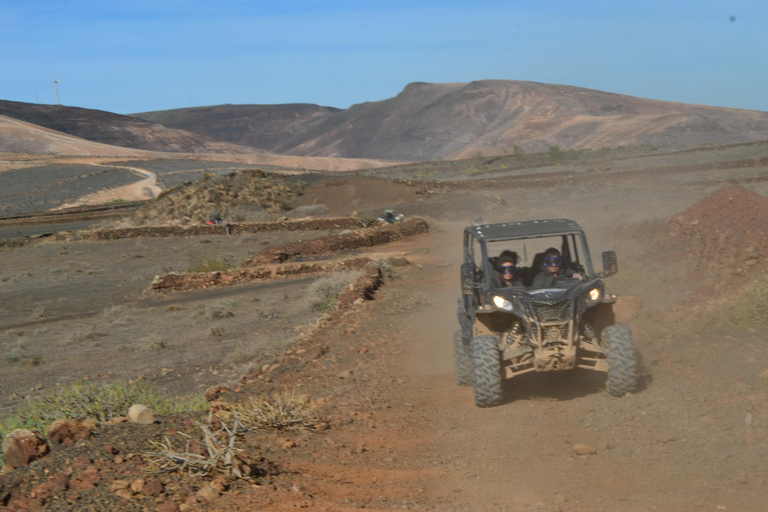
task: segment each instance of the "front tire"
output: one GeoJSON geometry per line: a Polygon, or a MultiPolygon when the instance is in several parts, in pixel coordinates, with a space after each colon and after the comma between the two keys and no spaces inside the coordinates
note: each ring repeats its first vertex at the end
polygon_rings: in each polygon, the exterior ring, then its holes
{"type": "Polygon", "coordinates": [[[495,406],[501,404],[503,398],[501,368],[501,360],[497,337],[492,335],[484,335],[473,338],[470,345],[475,404],[482,408],[495,406]]]}
{"type": "Polygon", "coordinates": [[[607,349],[606,359],[608,366],[607,390],[609,394],[619,397],[636,390],[637,384],[637,366],[631,329],[624,325],[607,326],[603,331],[602,337],[607,349]]]}
{"type": "Polygon", "coordinates": [[[465,341],[461,330],[456,330],[454,337],[454,348],[455,370],[456,383],[460,386],[471,386],[473,382],[471,361],[469,343],[465,341]]]}

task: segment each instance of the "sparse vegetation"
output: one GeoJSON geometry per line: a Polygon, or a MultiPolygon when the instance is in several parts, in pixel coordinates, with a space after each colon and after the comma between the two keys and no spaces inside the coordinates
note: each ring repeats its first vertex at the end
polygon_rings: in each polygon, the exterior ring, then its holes
{"type": "Polygon", "coordinates": [[[265,215],[283,214],[295,206],[296,199],[302,192],[303,184],[288,182],[280,175],[267,173],[260,170],[244,170],[223,175],[205,174],[202,178],[194,182],[181,185],[164,192],[135,212],[129,223],[135,226],[153,225],[192,224],[202,224],[210,220],[210,212],[216,211],[224,222],[261,221],[266,220],[265,215]]]}
{"type": "Polygon", "coordinates": [[[168,344],[160,335],[155,335],[150,338],[148,343],[148,347],[153,350],[159,350],[167,348],[168,344]]]}
{"type": "Polygon", "coordinates": [[[218,470],[240,478],[249,478],[234,462],[238,451],[235,447],[236,440],[245,430],[236,418],[230,427],[223,421],[219,422],[220,427],[218,431],[212,432],[210,426],[203,424],[198,424],[203,436],[203,442],[198,444],[205,447],[204,453],[199,453],[199,449],[192,453],[191,448],[192,440],[191,436],[183,434],[185,441],[183,450],[175,448],[169,437],[165,437],[163,442],[151,442],[156,451],[148,452],[143,455],[155,470],[168,472],[177,471],[187,471],[190,476],[204,476],[218,470]]]}
{"type": "Polygon", "coordinates": [[[206,424],[198,423],[202,438],[201,442],[193,440],[192,436],[182,433],[184,441],[175,445],[166,435],[163,442],[153,442],[154,450],[143,455],[158,471],[186,471],[192,476],[205,476],[217,471],[231,476],[248,480],[259,476],[259,470],[241,454],[242,450],[236,447],[237,440],[248,431],[289,430],[316,430],[328,428],[328,422],[322,419],[315,404],[305,396],[300,396],[293,392],[273,393],[268,399],[252,398],[245,403],[231,405],[228,410],[219,410],[215,417],[211,414],[206,424]],[[201,448],[191,450],[193,442],[201,448]],[[219,427],[216,431],[211,430],[214,423],[219,427]]]}
{"type": "Polygon", "coordinates": [[[233,265],[231,261],[231,256],[227,255],[209,256],[196,253],[192,253],[189,255],[190,263],[186,270],[191,273],[223,271],[233,268],[233,265]]]}
{"type": "Polygon", "coordinates": [[[334,310],[337,304],[338,299],[345,288],[356,280],[360,276],[360,272],[340,272],[317,280],[308,287],[306,297],[312,308],[323,313],[327,313],[334,310]]]}
{"type": "Polygon", "coordinates": [[[299,395],[294,392],[285,391],[272,394],[269,398],[254,397],[242,404],[233,405],[230,413],[235,414],[244,427],[253,430],[316,430],[328,428],[328,423],[321,418],[316,405],[305,396],[299,395]]]}
{"type": "Polygon", "coordinates": [[[558,162],[563,160],[563,152],[558,145],[550,145],[548,148],[548,152],[549,158],[553,161],[558,162]]]}
{"type": "Polygon", "coordinates": [[[4,247],[10,249],[14,249],[22,247],[25,245],[25,239],[19,238],[12,238],[0,241],[0,247],[4,247]]]}
{"type": "Polygon", "coordinates": [[[759,327],[768,325],[768,274],[764,271],[759,274],[738,298],[734,302],[732,308],[732,318],[736,323],[752,327],[759,327]]]}
{"type": "Polygon", "coordinates": [[[26,404],[18,408],[0,422],[0,440],[15,429],[25,429],[42,432],[54,421],[61,418],[80,420],[88,418],[95,418],[102,422],[118,417],[125,416],[130,406],[136,403],[142,403],[158,414],[167,414],[201,410],[205,408],[206,402],[202,396],[194,395],[173,398],[163,395],[151,385],[143,382],[129,382],[117,380],[106,384],[102,383],[79,381],[67,387],[60,388],[29,400],[26,404]]]}
{"type": "Polygon", "coordinates": [[[404,259],[406,265],[409,262],[404,258],[400,259],[396,258],[390,258],[386,260],[377,260],[374,264],[378,267],[383,280],[386,281],[402,277],[402,274],[398,271],[396,267],[404,266],[402,263],[404,259]]]}

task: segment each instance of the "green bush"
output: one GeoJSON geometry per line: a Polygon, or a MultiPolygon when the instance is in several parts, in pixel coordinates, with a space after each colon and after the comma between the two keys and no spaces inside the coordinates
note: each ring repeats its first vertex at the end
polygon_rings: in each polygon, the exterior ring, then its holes
{"type": "Polygon", "coordinates": [[[549,156],[552,161],[558,161],[562,160],[564,156],[561,148],[557,145],[550,145],[548,148],[548,152],[549,156]]]}

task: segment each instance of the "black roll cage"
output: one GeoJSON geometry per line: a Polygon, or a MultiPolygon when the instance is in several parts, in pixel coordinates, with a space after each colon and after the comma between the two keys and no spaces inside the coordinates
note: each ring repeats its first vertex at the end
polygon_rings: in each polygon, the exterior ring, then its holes
{"type": "Polygon", "coordinates": [[[475,249],[471,239],[475,239],[480,247],[483,265],[483,272],[486,288],[491,288],[492,284],[491,280],[496,270],[492,267],[486,243],[554,237],[560,236],[562,241],[561,253],[567,261],[577,261],[584,266],[586,275],[584,280],[589,281],[596,277],[594,270],[586,237],[583,230],[575,221],[567,219],[552,219],[546,220],[511,222],[470,226],[464,229],[464,261],[475,263],[475,249]],[[582,260],[579,256],[578,243],[582,244],[583,251],[582,260]],[[569,250],[572,244],[575,254],[571,255],[569,250]],[[572,239],[568,245],[568,237],[572,239]]]}

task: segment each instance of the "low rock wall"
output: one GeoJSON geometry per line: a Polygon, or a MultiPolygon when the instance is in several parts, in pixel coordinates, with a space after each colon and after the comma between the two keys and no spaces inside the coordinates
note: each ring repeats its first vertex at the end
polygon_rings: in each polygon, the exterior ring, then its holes
{"type": "Polygon", "coordinates": [[[356,249],[384,244],[403,239],[405,237],[429,232],[429,224],[422,219],[414,217],[395,224],[383,224],[338,235],[333,235],[310,240],[267,247],[262,250],[245,263],[246,266],[256,266],[274,263],[282,263],[300,257],[322,255],[344,250],[356,249]]]}
{"type": "Polygon", "coordinates": [[[151,284],[151,288],[156,291],[180,291],[204,289],[209,287],[235,285],[254,281],[265,280],[274,278],[361,269],[372,261],[368,258],[355,258],[333,262],[319,262],[282,265],[274,269],[263,267],[240,268],[221,271],[198,273],[172,273],[156,277],[151,284]]]}
{"type": "Polygon", "coordinates": [[[250,233],[284,231],[301,231],[347,229],[356,229],[362,227],[359,219],[352,217],[338,217],[334,218],[323,218],[254,223],[232,223],[212,225],[178,226],[152,226],[129,228],[101,229],[57,233],[57,239],[69,239],[75,237],[84,240],[102,240],[147,237],[183,237],[205,235],[235,235],[243,233],[250,233]]]}

